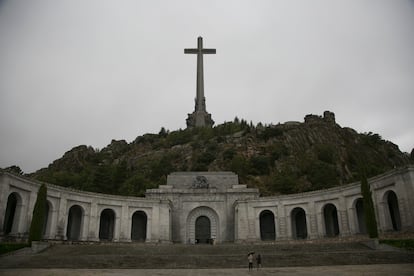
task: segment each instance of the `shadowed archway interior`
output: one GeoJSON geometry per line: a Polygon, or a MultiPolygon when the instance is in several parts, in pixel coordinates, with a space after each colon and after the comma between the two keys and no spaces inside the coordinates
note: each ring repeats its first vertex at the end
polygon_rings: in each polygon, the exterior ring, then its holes
{"type": "Polygon", "coordinates": [[[115,212],[111,209],[104,209],[101,213],[100,220],[99,235],[99,239],[102,240],[112,241],[114,236],[115,216],[115,212]]]}
{"type": "Polygon", "coordinates": [[[8,197],[7,204],[4,221],[3,230],[5,235],[6,235],[12,232],[13,228],[17,223],[16,222],[16,211],[18,203],[18,195],[15,193],[11,193],[8,197]]]}
{"type": "Polygon", "coordinates": [[[394,191],[389,191],[387,197],[387,201],[390,217],[392,225],[394,231],[400,231],[401,229],[401,220],[398,202],[398,199],[394,191]]]}
{"type": "Polygon", "coordinates": [[[292,210],[291,215],[292,233],[292,237],[296,239],[306,239],[308,235],[307,230],[306,214],[304,210],[302,208],[298,207],[292,210]]]}
{"type": "Polygon", "coordinates": [[[83,210],[79,205],[73,205],[69,210],[68,218],[67,231],[67,239],[75,241],[80,239],[81,228],[82,224],[83,210]]]}
{"type": "Polygon", "coordinates": [[[137,211],[133,214],[132,219],[131,240],[141,242],[145,242],[147,237],[147,215],[142,211],[137,211]]]}
{"type": "Polygon", "coordinates": [[[275,240],[276,238],[275,225],[275,218],[273,212],[269,211],[270,210],[265,210],[260,213],[260,234],[261,240],[265,241],[268,240],[275,240]]]}
{"type": "Polygon", "coordinates": [[[211,226],[210,219],[205,216],[201,216],[196,219],[195,226],[195,235],[196,243],[200,243],[201,244],[206,243],[210,243],[211,239],[211,226]]]}

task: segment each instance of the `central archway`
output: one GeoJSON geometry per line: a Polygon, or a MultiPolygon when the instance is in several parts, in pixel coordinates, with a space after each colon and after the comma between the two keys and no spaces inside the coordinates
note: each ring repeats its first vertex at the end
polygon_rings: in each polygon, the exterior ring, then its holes
{"type": "Polygon", "coordinates": [[[195,226],[195,237],[196,243],[207,244],[205,243],[210,243],[211,239],[211,226],[210,219],[205,216],[201,216],[196,219],[195,226]]]}
{"type": "Polygon", "coordinates": [[[217,213],[212,209],[208,207],[202,207],[194,208],[189,214],[187,218],[187,222],[186,241],[193,244],[197,242],[204,243],[210,243],[214,241],[220,241],[219,230],[219,219],[217,213]]]}

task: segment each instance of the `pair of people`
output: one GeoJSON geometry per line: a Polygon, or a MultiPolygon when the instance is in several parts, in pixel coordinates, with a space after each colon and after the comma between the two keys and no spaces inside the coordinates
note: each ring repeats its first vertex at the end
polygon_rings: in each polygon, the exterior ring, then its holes
{"type": "MultiPolygon", "coordinates": [[[[248,255],[249,270],[250,272],[253,268],[254,257],[254,253],[252,252],[251,251],[248,255]]],[[[261,256],[259,253],[256,258],[257,268],[258,271],[260,267],[261,269],[261,256]]]]}

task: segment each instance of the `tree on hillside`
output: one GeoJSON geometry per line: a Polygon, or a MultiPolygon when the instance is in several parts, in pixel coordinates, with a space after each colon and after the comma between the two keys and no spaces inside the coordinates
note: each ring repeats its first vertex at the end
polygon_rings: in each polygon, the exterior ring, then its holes
{"type": "Polygon", "coordinates": [[[376,220],[374,207],[372,198],[372,194],[366,176],[365,171],[361,171],[361,191],[363,198],[363,202],[365,217],[365,222],[367,227],[368,233],[370,238],[378,238],[378,233],[377,224],[376,220]]]}
{"type": "Polygon", "coordinates": [[[46,206],[47,188],[45,184],[42,184],[39,189],[33,212],[33,215],[30,228],[29,235],[29,243],[31,244],[32,241],[37,241],[41,240],[42,236],[43,228],[45,217],[46,206]]]}

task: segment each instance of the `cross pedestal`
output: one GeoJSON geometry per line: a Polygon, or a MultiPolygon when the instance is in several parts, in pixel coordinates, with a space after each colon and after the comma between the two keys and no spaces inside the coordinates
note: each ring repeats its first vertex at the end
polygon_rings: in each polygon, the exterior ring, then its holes
{"type": "Polygon", "coordinates": [[[195,104],[195,110],[192,114],[188,114],[187,123],[187,128],[200,127],[212,127],[214,123],[210,115],[206,110],[205,98],[204,93],[204,87],[203,64],[203,54],[215,54],[217,49],[207,49],[203,48],[203,44],[202,37],[198,37],[198,47],[193,49],[184,49],[184,54],[197,54],[197,84],[195,104]]]}

